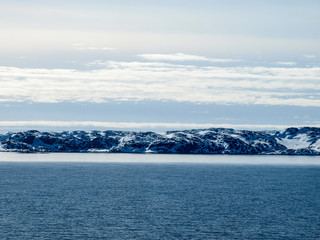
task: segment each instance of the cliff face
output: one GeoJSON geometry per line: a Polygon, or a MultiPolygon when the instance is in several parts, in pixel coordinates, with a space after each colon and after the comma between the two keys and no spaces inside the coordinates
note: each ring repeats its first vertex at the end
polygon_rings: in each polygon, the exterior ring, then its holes
{"type": "Polygon", "coordinates": [[[215,128],[195,130],[171,131],[162,134],[151,132],[102,131],[83,131],[61,132],[41,132],[33,130],[24,132],[10,133],[0,135],[0,151],[31,152],[96,152],[129,153],[166,153],[189,154],[260,154],[303,155],[320,155],[320,128],[302,127],[304,128],[289,128],[283,131],[253,131],[215,128]]]}

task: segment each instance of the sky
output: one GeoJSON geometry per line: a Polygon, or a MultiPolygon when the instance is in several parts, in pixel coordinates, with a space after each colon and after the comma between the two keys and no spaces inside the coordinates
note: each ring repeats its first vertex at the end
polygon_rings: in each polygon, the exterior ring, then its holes
{"type": "Polygon", "coordinates": [[[66,1],[58,0],[0,1],[0,132],[34,129],[45,130],[104,130],[108,129],[154,131],[197,128],[221,127],[262,130],[267,129],[281,129],[291,126],[320,126],[320,17],[320,2],[316,0],[273,0],[263,1],[245,0],[241,1],[231,0],[73,0],[66,1]]]}

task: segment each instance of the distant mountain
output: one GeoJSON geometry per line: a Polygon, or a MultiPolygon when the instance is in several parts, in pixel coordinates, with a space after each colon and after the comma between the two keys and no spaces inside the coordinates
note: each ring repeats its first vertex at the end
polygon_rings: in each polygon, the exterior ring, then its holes
{"type": "Polygon", "coordinates": [[[306,127],[300,128],[289,128],[283,131],[254,131],[217,128],[177,131],[169,131],[163,134],[151,132],[107,131],[75,131],[53,132],[41,132],[34,130],[23,132],[0,134],[0,151],[27,152],[99,152],[122,153],[164,153],[187,154],[268,154],[291,155],[320,155],[320,128],[306,127]]]}

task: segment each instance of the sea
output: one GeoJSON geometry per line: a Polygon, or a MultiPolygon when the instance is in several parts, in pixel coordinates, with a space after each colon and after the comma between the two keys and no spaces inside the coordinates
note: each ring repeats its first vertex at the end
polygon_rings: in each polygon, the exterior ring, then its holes
{"type": "Polygon", "coordinates": [[[320,157],[302,156],[201,155],[135,154],[75,153],[25,154],[1,152],[0,157],[0,239],[221,239],[320,239],[320,157]]]}

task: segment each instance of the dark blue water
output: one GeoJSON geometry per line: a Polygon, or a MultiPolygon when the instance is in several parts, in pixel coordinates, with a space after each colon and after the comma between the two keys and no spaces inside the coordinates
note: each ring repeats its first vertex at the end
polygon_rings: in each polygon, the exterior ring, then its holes
{"type": "Polygon", "coordinates": [[[320,166],[229,165],[211,164],[181,164],[111,163],[11,163],[1,162],[0,167],[0,239],[320,239],[320,166]]]}

